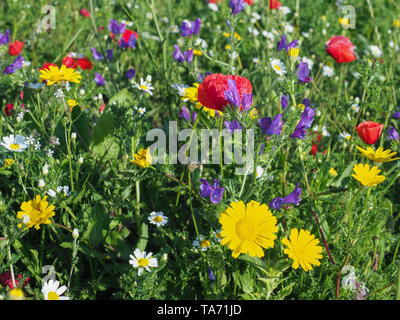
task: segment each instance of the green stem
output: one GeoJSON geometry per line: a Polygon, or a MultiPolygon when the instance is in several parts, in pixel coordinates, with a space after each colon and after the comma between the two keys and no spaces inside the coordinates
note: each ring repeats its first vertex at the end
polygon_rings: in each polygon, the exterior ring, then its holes
{"type": "MultiPolygon", "coordinates": [[[[13,287],[14,288],[16,288],[16,283],[14,274],[13,265],[14,264],[10,263],[10,271],[13,287]]],[[[8,248],[8,258],[10,262],[12,258],[11,253],[11,247],[9,243],[8,248]]]]}

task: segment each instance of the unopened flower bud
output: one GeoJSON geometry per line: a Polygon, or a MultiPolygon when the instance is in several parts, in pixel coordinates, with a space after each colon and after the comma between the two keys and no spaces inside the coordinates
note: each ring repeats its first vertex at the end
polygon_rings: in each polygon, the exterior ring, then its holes
{"type": "Polygon", "coordinates": [[[72,236],[75,240],[76,239],[79,237],[79,232],[77,228],[76,227],[73,231],[72,236]]]}

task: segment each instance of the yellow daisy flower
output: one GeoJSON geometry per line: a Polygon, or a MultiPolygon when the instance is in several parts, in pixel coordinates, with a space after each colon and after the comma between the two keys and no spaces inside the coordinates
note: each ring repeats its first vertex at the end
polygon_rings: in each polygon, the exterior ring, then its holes
{"type": "Polygon", "coordinates": [[[334,177],[338,176],[338,172],[334,169],[336,168],[331,167],[329,170],[329,174],[333,177],[334,177]]]}
{"type": "Polygon", "coordinates": [[[290,233],[289,240],[286,238],[282,239],[282,243],[288,247],[284,249],[284,253],[288,255],[293,261],[292,267],[296,269],[300,266],[306,271],[312,270],[312,265],[319,266],[320,264],[319,259],[323,258],[322,257],[322,247],[318,245],[320,241],[312,234],[307,230],[300,229],[300,233],[297,228],[293,228],[290,233]]]}
{"type": "Polygon", "coordinates": [[[142,168],[147,168],[151,165],[152,161],[152,157],[149,148],[143,149],[145,148],[141,148],[134,156],[135,159],[129,161],[141,167],[142,168]]]}
{"type": "Polygon", "coordinates": [[[71,99],[70,99],[66,101],[68,102],[67,103],[70,108],[72,108],[78,105],[78,104],[75,100],[71,99]]]}
{"type": "Polygon", "coordinates": [[[196,104],[196,108],[198,109],[202,109],[206,112],[210,114],[211,117],[215,117],[217,111],[220,115],[224,114],[222,112],[212,109],[206,107],[201,104],[198,100],[198,90],[199,84],[194,82],[193,87],[186,88],[184,91],[186,93],[182,96],[181,100],[185,101],[189,101],[196,104]]]}
{"type": "Polygon", "coordinates": [[[14,160],[9,158],[5,160],[4,163],[3,167],[5,168],[9,168],[14,164],[14,160]]]}
{"type": "Polygon", "coordinates": [[[38,230],[41,224],[49,224],[52,222],[48,219],[55,215],[54,209],[55,209],[54,205],[49,206],[46,200],[47,196],[42,199],[40,195],[37,195],[34,200],[27,201],[22,203],[20,207],[22,211],[18,211],[17,218],[22,219],[22,223],[18,224],[18,226],[20,229],[24,223],[25,227],[24,230],[28,229],[34,226],[38,230]]]}
{"type": "Polygon", "coordinates": [[[376,150],[378,151],[374,151],[371,147],[367,147],[367,149],[362,149],[361,147],[357,146],[358,150],[362,153],[358,155],[360,155],[369,159],[375,162],[387,162],[394,161],[400,159],[400,158],[391,158],[397,154],[397,152],[393,152],[389,149],[385,150],[381,147],[376,150]]]}
{"type": "Polygon", "coordinates": [[[51,86],[56,83],[59,84],[63,81],[65,82],[69,82],[80,83],[81,75],[72,68],[69,68],[64,65],[62,65],[60,69],[58,66],[49,66],[48,68],[42,69],[40,71],[40,79],[42,80],[46,80],[48,86],[51,86]]]}
{"type": "Polygon", "coordinates": [[[22,290],[23,289],[18,288],[14,288],[8,292],[8,298],[11,300],[24,300],[24,294],[22,290]]]}
{"type": "Polygon", "coordinates": [[[385,180],[385,176],[378,174],[382,171],[380,170],[379,170],[377,166],[370,168],[369,164],[364,165],[362,164],[356,164],[353,169],[355,173],[356,174],[352,174],[352,178],[353,177],[359,181],[363,186],[367,187],[376,186],[376,185],[381,183],[385,180]]]}
{"type": "Polygon", "coordinates": [[[267,205],[252,201],[245,205],[242,200],[238,202],[232,202],[228,208],[222,213],[219,221],[222,225],[221,236],[222,236],[221,245],[229,244],[229,249],[233,250],[232,255],[235,259],[241,254],[248,254],[253,257],[263,257],[264,253],[263,248],[273,248],[278,229],[276,225],[277,221],[276,217],[272,215],[271,211],[267,205]]]}

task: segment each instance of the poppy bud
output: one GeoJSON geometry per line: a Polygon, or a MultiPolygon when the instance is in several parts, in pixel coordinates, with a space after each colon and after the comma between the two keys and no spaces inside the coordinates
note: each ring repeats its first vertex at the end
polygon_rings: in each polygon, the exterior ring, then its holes
{"type": "Polygon", "coordinates": [[[354,52],[354,46],[348,38],[344,36],[332,36],[326,45],[326,49],[327,53],[333,57],[337,63],[351,62],[357,59],[357,58],[354,52]]]}
{"type": "Polygon", "coordinates": [[[370,145],[375,144],[379,138],[382,132],[383,128],[384,125],[370,121],[367,121],[360,123],[356,129],[361,139],[366,143],[370,145]]]}
{"type": "Polygon", "coordinates": [[[15,55],[19,55],[21,52],[23,48],[24,44],[25,43],[17,40],[16,41],[9,44],[9,54],[14,56],[15,55]]]}
{"type": "Polygon", "coordinates": [[[82,16],[89,18],[90,17],[90,13],[87,9],[81,8],[83,9],[79,9],[81,10],[79,11],[82,16]]]}

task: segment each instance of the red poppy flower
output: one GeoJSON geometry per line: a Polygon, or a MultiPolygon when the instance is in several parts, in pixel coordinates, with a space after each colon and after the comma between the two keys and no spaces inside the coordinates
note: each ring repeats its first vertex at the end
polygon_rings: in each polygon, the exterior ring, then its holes
{"type": "Polygon", "coordinates": [[[282,6],[282,4],[277,0],[270,0],[270,8],[271,10],[275,10],[282,6]]]}
{"type": "Polygon", "coordinates": [[[348,38],[344,36],[334,36],[327,42],[326,49],[327,53],[333,57],[337,63],[342,63],[351,62],[357,59],[357,58],[354,52],[354,46],[348,38]]]}
{"type": "Polygon", "coordinates": [[[130,39],[132,34],[134,34],[134,35],[136,39],[136,41],[138,37],[137,32],[127,29],[126,29],[122,36],[123,40],[128,43],[130,39]]]}
{"type": "Polygon", "coordinates": [[[47,69],[49,70],[49,66],[54,66],[56,67],[57,65],[53,63],[44,63],[40,69],[40,70],[47,69]]]}
{"type": "Polygon", "coordinates": [[[76,69],[78,67],[78,63],[77,63],[76,59],[73,58],[69,56],[65,56],[67,57],[63,58],[62,63],[63,64],[67,67],[70,68],[76,69]]]}
{"type": "Polygon", "coordinates": [[[14,110],[14,105],[12,104],[6,104],[6,106],[4,110],[4,111],[6,115],[6,116],[10,116],[12,115],[11,111],[14,110]]]}
{"type": "Polygon", "coordinates": [[[85,57],[86,58],[79,58],[78,60],[78,64],[81,69],[86,70],[91,70],[93,66],[93,65],[89,59],[85,57]]]}
{"type": "Polygon", "coordinates": [[[366,143],[370,145],[375,144],[378,140],[382,132],[383,128],[384,125],[370,121],[367,121],[360,123],[356,129],[361,139],[366,143]]]}
{"type": "Polygon", "coordinates": [[[253,5],[253,0],[243,0],[249,5],[253,5]]]}
{"type": "Polygon", "coordinates": [[[9,45],[9,54],[15,56],[20,54],[23,48],[24,44],[25,43],[17,40],[14,42],[10,42],[9,45]]]}
{"type": "Polygon", "coordinates": [[[235,80],[239,94],[240,100],[242,100],[244,94],[252,94],[252,86],[250,82],[247,78],[239,76],[233,75],[224,75],[219,73],[209,75],[205,78],[203,82],[198,88],[198,99],[201,104],[208,108],[217,110],[221,112],[228,103],[228,102],[225,98],[224,92],[229,89],[228,79],[235,80]]]}
{"type": "Polygon", "coordinates": [[[81,10],[79,11],[81,15],[87,18],[91,17],[90,16],[90,12],[86,9],[82,8],[83,9],[79,9],[81,10]]]}

